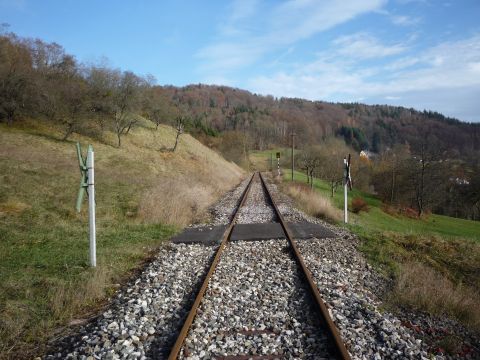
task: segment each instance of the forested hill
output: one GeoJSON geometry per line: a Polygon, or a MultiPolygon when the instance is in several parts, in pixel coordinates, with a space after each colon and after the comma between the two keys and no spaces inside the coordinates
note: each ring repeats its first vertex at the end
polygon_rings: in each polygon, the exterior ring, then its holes
{"type": "Polygon", "coordinates": [[[214,86],[198,84],[180,88],[171,86],[156,88],[174,107],[182,109],[185,116],[191,117],[192,123],[197,130],[210,134],[226,131],[239,131],[249,133],[253,148],[262,149],[272,144],[285,145],[289,144],[289,135],[292,131],[296,133],[300,144],[311,144],[331,136],[341,136],[357,150],[368,149],[374,152],[379,152],[398,143],[407,143],[415,148],[425,140],[437,144],[453,156],[467,157],[480,150],[480,124],[462,122],[456,119],[446,117],[438,113],[384,105],[367,105],[355,103],[339,104],[293,98],[278,98],[253,94],[244,90],[222,86],[214,86]]]}
{"type": "Polygon", "coordinates": [[[296,133],[296,147],[303,150],[298,164],[321,178],[334,175],[333,184],[342,180],[341,159],[348,151],[357,157],[360,150],[370,150],[380,155],[373,167],[353,169],[357,186],[368,191],[373,188],[387,202],[400,206],[415,207],[420,215],[424,210],[474,219],[480,218],[480,184],[478,175],[480,171],[480,124],[467,124],[434,112],[421,112],[400,107],[339,104],[256,95],[247,91],[223,86],[192,85],[184,87],[159,86],[150,78],[102,65],[79,63],[58,44],[23,38],[9,33],[0,36],[0,122],[5,122],[13,127],[29,127],[32,123],[64,132],[57,140],[67,141],[73,134],[81,134],[105,144],[121,147],[125,138],[151,122],[158,128],[161,123],[173,125],[176,131],[175,144],[170,151],[175,152],[181,133],[189,132],[210,147],[220,151],[226,159],[250,168],[249,152],[290,145],[290,134],[296,133]],[[328,158],[335,166],[331,169],[313,169],[310,163],[328,165],[328,158]],[[392,189],[384,188],[386,183],[393,184],[392,189]]]}
{"type": "Polygon", "coordinates": [[[184,87],[158,86],[148,77],[142,77],[130,72],[97,65],[87,65],[79,63],[59,45],[35,39],[21,38],[12,33],[0,35],[0,120],[11,124],[23,118],[31,118],[59,123],[65,127],[64,140],[75,132],[102,138],[105,131],[114,131],[120,147],[122,137],[128,134],[138,123],[138,116],[149,119],[156,124],[169,123],[186,130],[226,154],[231,149],[243,149],[244,154],[250,149],[261,150],[273,146],[289,145],[291,132],[295,132],[298,146],[312,145],[332,136],[342,137],[356,150],[369,150],[380,153],[396,144],[408,144],[412,153],[417,153],[427,145],[435,148],[442,158],[460,158],[470,161],[480,149],[480,125],[476,123],[465,123],[436,113],[383,105],[370,106],[361,104],[338,104],[292,98],[278,98],[253,94],[247,91],[228,87],[198,84],[184,87]]]}

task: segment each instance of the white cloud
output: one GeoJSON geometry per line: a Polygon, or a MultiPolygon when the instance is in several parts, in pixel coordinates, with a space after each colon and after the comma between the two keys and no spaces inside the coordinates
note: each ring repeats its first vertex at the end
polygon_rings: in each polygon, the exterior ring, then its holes
{"type": "Polygon", "coordinates": [[[382,0],[370,0],[358,1],[352,0],[336,1],[332,0],[319,2],[314,0],[290,0],[277,7],[273,11],[269,21],[269,27],[270,29],[266,35],[267,38],[281,44],[292,43],[307,38],[316,33],[323,31],[350,20],[364,13],[373,11],[382,7],[386,1],[382,0]]]}
{"type": "Polygon", "coordinates": [[[389,64],[385,66],[385,70],[394,71],[404,69],[415,65],[419,63],[420,59],[414,56],[410,56],[408,57],[404,57],[389,63],[389,64]]]}
{"type": "MultiPolygon", "coordinates": [[[[480,34],[462,40],[443,43],[425,50],[412,57],[406,57],[391,61],[388,65],[366,67],[359,62],[363,59],[355,52],[339,61],[337,56],[326,55],[326,53],[319,54],[318,59],[310,63],[298,65],[291,73],[278,73],[268,77],[264,76],[250,79],[249,86],[254,92],[279,96],[303,97],[314,100],[347,101],[355,101],[360,98],[382,100],[397,101],[399,97],[408,98],[411,103],[417,102],[416,107],[422,108],[422,100],[429,107],[437,110],[446,109],[446,104],[443,103],[447,93],[451,93],[453,98],[457,93],[466,93],[465,88],[476,94],[480,93],[480,34]],[[442,99],[435,102],[435,94],[442,91],[442,99]],[[414,93],[419,95],[415,98],[410,95],[414,93]]],[[[462,113],[466,120],[470,120],[477,115],[462,113]]],[[[451,104],[446,113],[452,114],[451,104]]],[[[385,45],[379,45],[381,49],[385,45]]],[[[341,47],[338,51],[343,51],[341,47]]]]}
{"type": "Polygon", "coordinates": [[[412,3],[417,3],[428,4],[428,0],[396,0],[396,2],[402,4],[402,5],[406,5],[412,3]]]}
{"type": "Polygon", "coordinates": [[[360,59],[379,58],[398,54],[407,50],[406,46],[402,44],[386,45],[381,44],[375,37],[365,33],[358,33],[352,35],[344,36],[337,38],[333,42],[336,46],[339,54],[353,58],[360,59]]]}
{"type": "Polygon", "coordinates": [[[393,24],[401,26],[410,26],[419,24],[421,21],[421,19],[417,17],[412,17],[401,15],[395,15],[390,17],[393,24]]]}
{"type": "Polygon", "coordinates": [[[231,12],[231,16],[230,21],[235,22],[243,19],[248,18],[254,15],[257,9],[258,5],[258,0],[236,0],[232,3],[231,12]]]}
{"type": "Polygon", "coordinates": [[[324,31],[354,18],[362,14],[379,9],[385,4],[386,0],[368,0],[360,1],[352,0],[336,1],[332,0],[319,2],[314,0],[289,0],[267,11],[259,10],[259,3],[250,0],[245,10],[239,12],[245,15],[240,16],[232,13],[221,27],[216,41],[200,49],[196,55],[201,61],[199,70],[207,75],[212,72],[226,72],[235,70],[253,63],[266,54],[294,44],[319,32],[324,31]]]}

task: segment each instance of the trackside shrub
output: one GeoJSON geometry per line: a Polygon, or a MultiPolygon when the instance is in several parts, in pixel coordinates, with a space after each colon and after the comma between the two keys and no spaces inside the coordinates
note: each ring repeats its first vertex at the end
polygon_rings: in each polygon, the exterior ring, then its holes
{"type": "Polygon", "coordinates": [[[359,197],[357,197],[353,199],[351,204],[352,208],[352,211],[357,214],[361,212],[362,211],[368,212],[369,208],[368,205],[363,198],[359,197]]]}

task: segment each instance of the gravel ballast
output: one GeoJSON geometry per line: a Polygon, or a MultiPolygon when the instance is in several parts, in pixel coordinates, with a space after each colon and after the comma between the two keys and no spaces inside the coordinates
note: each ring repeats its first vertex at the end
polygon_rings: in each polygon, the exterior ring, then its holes
{"type": "Polygon", "coordinates": [[[203,277],[214,249],[210,247],[199,245],[172,244],[162,248],[157,256],[136,280],[115,296],[109,309],[102,314],[95,322],[80,330],[80,334],[64,339],[61,343],[62,349],[53,353],[45,358],[90,359],[136,359],[144,358],[148,353],[152,354],[161,355],[168,351],[178,329],[181,325],[192,300],[191,295],[197,284],[203,277]]]}
{"type": "Polygon", "coordinates": [[[399,310],[394,314],[383,310],[382,298],[391,286],[391,280],[383,277],[369,266],[359,249],[360,241],[356,236],[345,229],[334,226],[319,219],[310,217],[294,207],[290,198],[279,192],[277,186],[270,182],[268,186],[276,200],[280,211],[285,219],[292,222],[307,221],[321,224],[336,233],[337,237],[328,239],[310,239],[297,241],[300,250],[312,274],[324,300],[328,305],[333,319],[340,331],[354,359],[480,359],[479,340],[461,325],[450,319],[434,317],[423,313],[399,310]],[[455,355],[445,355],[438,344],[443,334],[446,340],[456,337],[461,350],[455,355]]]}
{"type": "MultiPolygon", "coordinates": [[[[283,359],[318,359],[329,358],[326,339],[315,314],[308,290],[291,255],[287,239],[250,242],[240,241],[228,244],[215,272],[181,354],[184,359],[208,359],[220,356],[253,354],[262,355],[276,355],[283,359]]],[[[291,199],[280,193],[275,184],[268,184],[286,221],[291,222],[308,221],[321,224],[336,233],[335,238],[298,240],[297,244],[340,331],[353,359],[446,359],[453,358],[432,353],[420,329],[443,327],[454,333],[457,325],[449,320],[432,320],[430,316],[407,313],[400,316],[382,310],[381,297],[391,283],[368,265],[360,251],[358,238],[346,230],[308,216],[292,206],[291,199]]],[[[66,337],[57,342],[47,359],[162,359],[166,358],[188,312],[217,247],[193,244],[166,244],[138,276],[115,294],[108,309],[89,324],[79,328],[75,335],[66,337]]],[[[257,177],[254,181],[249,197],[239,215],[238,223],[265,223],[277,220],[257,177]]],[[[209,225],[228,224],[250,177],[248,177],[210,209],[211,217],[209,225]]],[[[474,360],[479,353],[476,349],[461,358],[474,360]]],[[[463,329],[457,335],[471,339],[463,329]]]]}
{"type": "Polygon", "coordinates": [[[247,355],[277,355],[281,358],[329,359],[328,341],[318,322],[318,317],[312,305],[312,301],[296,264],[291,255],[287,240],[266,240],[268,241],[247,242],[241,241],[230,243],[221,258],[182,351],[180,358],[189,359],[210,358],[220,356],[247,355]]]}
{"type": "MultiPolygon", "coordinates": [[[[247,177],[236,187],[232,190],[228,192],[215,204],[209,209],[210,214],[210,218],[209,225],[225,225],[229,224],[233,215],[234,211],[238,206],[240,201],[241,196],[250,181],[250,177],[247,177]]],[[[196,226],[203,226],[206,224],[199,224],[196,226]]]]}
{"type": "Polygon", "coordinates": [[[275,212],[270,202],[258,176],[255,176],[247,198],[243,206],[239,211],[239,215],[236,223],[242,224],[261,223],[277,222],[278,220],[276,217],[275,212]]]}

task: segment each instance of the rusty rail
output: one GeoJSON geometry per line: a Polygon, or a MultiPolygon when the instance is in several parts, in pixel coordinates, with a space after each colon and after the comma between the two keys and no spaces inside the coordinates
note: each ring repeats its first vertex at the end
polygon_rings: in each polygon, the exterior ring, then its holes
{"type": "Polygon", "coordinates": [[[191,309],[173,346],[168,358],[169,360],[173,360],[177,359],[190,328],[193,322],[201,302],[207,289],[210,280],[214,272],[226,245],[229,239],[234,226],[236,223],[240,208],[243,206],[251,187],[255,174],[254,172],[247,186],[241,196],[240,202],[233,216],[231,221],[223,235],[222,240],[200,289],[196,297],[191,309]]]}
{"type": "MultiPolygon", "coordinates": [[[[304,261],[293,238],[292,234],[285,222],[261,173],[259,173],[260,180],[273,206],[280,223],[289,242],[293,251],[295,259],[299,265],[317,305],[321,316],[321,321],[326,327],[329,335],[333,342],[337,358],[343,360],[352,360],[344,344],[339,332],[332,319],[309,270],[304,261]]],[[[239,211],[246,199],[256,174],[254,172],[247,186],[242,194],[240,202],[235,212],[229,225],[223,235],[221,243],[216,253],[208,272],[196,297],[191,309],[173,346],[168,358],[169,360],[173,360],[177,359],[206,291],[210,280],[214,272],[235,225],[238,217],[239,211]]],[[[221,359],[265,359],[276,358],[276,355],[265,356],[261,356],[239,355],[241,356],[225,357],[221,359]]]]}
{"type": "Polygon", "coordinates": [[[321,317],[322,322],[324,323],[335,346],[336,355],[338,359],[347,360],[351,360],[350,354],[346,348],[344,343],[336,326],[331,318],[327,308],[313,279],[311,272],[307,267],[293,238],[292,234],[283,218],[265,181],[261,173],[259,173],[261,181],[273,206],[280,223],[290,244],[294,254],[294,256],[301,269],[303,274],[307,281],[312,294],[318,307],[321,317]]]}

